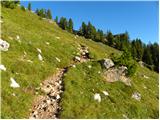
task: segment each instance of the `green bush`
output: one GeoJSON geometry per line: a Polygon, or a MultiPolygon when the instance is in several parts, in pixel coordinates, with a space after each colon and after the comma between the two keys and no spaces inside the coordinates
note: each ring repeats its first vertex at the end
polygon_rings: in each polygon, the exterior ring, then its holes
{"type": "Polygon", "coordinates": [[[21,6],[21,10],[25,11],[25,7],[23,6],[21,6]]]}
{"type": "Polygon", "coordinates": [[[137,63],[134,61],[131,55],[131,53],[129,53],[126,49],[121,56],[116,56],[113,54],[110,56],[113,61],[115,64],[115,66],[125,66],[129,69],[127,69],[127,74],[125,75],[129,76],[133,76],[136,71],[137,67],[137,63]]]}
{"type": "Polygon", "coordinates": [[[1,5],[4,7],[14,9],[19,3],[20,5],[20,1],[14,1],[10,0],[8,1],[1,1],[1,5]]]}

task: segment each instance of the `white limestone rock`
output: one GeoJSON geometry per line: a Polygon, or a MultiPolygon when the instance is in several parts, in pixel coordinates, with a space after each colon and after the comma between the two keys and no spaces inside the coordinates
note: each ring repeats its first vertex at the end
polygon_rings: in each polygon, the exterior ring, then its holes
{"type": "Polygon", "coordinates": [[[8,51],[8,49],[10,45],[9,43],[1,39],[0,40],[0,50],[4,51],[8,51]]]}
{"type": "Polygon", "coordinates": [[[18,41],[20,39],[19,35],[17,35],[16,38],[18,41]]]}
{"type": "Polygon", "coordinates": [[[141,94],[137,92],[135,92],[132,94],[132,98],[133,98],[139,101],[141,100],[141,94]]]}
{"type": "Polygon", "coordinates": [[[16,82],[14,78],[11,77],[10,80],[11,82],[10,87],[17,88],[21,86],[16,82]]]}
{"type": "Polygon", "coordinates": [[[41,55],[42,54],[38,54],[38,59],[41,61],[43,61],[43,59],[41,55]]]}
{"type": "Polygon", "coordinates": [[[82,59],[80,57],[76,56],[75,55],[75,60],[80,61],[82,59]]]}
{"type": "Polygon", "coordinates": [[[106,91],[102,91],[105,96],[108,96],[110,94],[106,91]]]}
{"type": "Polygon", "coordinates": [[[149,79],[149,77],[145,75],[143,76],[145,79],[149,79]]]}
{"type": "Polygon", "coordinates": [[[41,49],[37,48],[37,50],[40,54],[41,52],[42,54],[41,49]]]}
{"type": "Polygon", "coordinates": [[[96,93],[94,95],[94,100],[98,100],[96,101],[101,102],[101,98],[100,94],[96,93]]]}
{"type": "Polygon", "coordinates": [[[56,98],[57,100],[60,99],[60,95],[57,95],[56,98]]]}
{"type": "Polygon", "coordinates": [[[6,67],[2,64],[0,64],[0,70],[6,71],[6,67]]]}
{"type": "Polygon", "coordinates": [[[46,45],[49,45],[51,43],[47,42],[46,41],[46,45]]]}
{"type": "Polygon", "coordinates": [[[92,68],[92,66],[90,65],[88,65],[88,68],[92,68]]]}
{"type": "Polygon", "coordinates": [[[58,62],[62,62],[61,61],[57,56],[56,59],[58,62]]]}
{"type": "Polygon", "coordinates": [[[110,59],[105,59],[103,65],[104,63],[105,68],[107,69],[114,66],[114,64],[112,60],[110,59]]]}
{"type": "Polygon", "coordinates": [[[56,39],[60,39],[60,37],[56,37],[56,39]]]}

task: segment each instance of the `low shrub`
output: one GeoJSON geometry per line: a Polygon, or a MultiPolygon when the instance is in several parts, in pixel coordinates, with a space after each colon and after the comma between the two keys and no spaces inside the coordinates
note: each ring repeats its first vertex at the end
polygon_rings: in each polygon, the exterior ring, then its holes
{"type": "Polygon", "coordinates": [[[121,56],[116,56],[113,54],[112,53],[111,58],[115,64],[115,66],[125,66],[129,69],[127,69],[127,74],[126,75],[131,77],[132,76],[133,76],[136,71],[137,67],[137,64],[133,59],[130,53],[126,50],[125,50],[121,56]]]}

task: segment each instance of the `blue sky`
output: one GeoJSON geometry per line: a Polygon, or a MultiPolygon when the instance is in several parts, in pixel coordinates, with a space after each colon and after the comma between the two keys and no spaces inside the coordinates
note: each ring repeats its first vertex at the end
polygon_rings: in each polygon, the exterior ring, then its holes
{"type": "MultiPolygon", "coordinates": [[[[122,33],[126,31],[128,31],[130,36],[130,39],[140,38],[143,42],[147,43],[149,42],[153,43],[154,42],[158,42],[158,14],[159,16],[158,9],[158,1],[140,1],[134,1],[116,2],[117,1],[108,2],[110,1],[92,2],[83,1],[79,2],[72,1],[68,2],[60,1],[61,2],[55,1],[31,1],[33,11],[37,8],[42,8],[51,9],[53,18],[56,16],[60,17],[59,18],[63,16],[67,18],[72,18],[74,22],[74,29],[79,29],[80,26],[82,22],[83,21],[87,23],[89,21],[97,28],[101,29],[105,32],[109,31],[108,30],[112,31],[113,34],[122,33]]],[[[20,3],[26,7],[27,7],[29,1],[24,1],[20,3]]]]}

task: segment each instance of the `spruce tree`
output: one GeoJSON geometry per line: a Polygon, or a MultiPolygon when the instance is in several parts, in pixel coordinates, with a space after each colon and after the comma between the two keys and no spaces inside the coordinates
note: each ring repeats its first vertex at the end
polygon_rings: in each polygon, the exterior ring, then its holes
{"type": "Polygon", "coordinates": [[[112,32],[109,31],[107,34],[106,39],[107,39],[107,43],[109,46],[113,46],[113,36],[112,32]]]}
{"type": "Polygon", "coordinates": [[[82,23],[82,36],[86,37],[87,31],[87,26],[83,21],[82,23]]]}
{"type": "Polygon", "coordinates": [[[59,25],[62,29],[66,30],[67,28],[67,19],[63,17],[61,17],[60,20],[59,25]]]}
{"type": "Polygon", "coordinates": [[[55,21],[58,25],[58,16],[56,16],[55,21]]]}
{"type": "Polygon", "coordinates": [[[68,24],[68,31],[72,33],[73,31],[73,22],[71,18],[70,17],[68,24]]]}
{"type": "Polygon", "coordinates": [[[148,44],[147,46],[144,50],[143,61],[149,65],[152,65],[153,64],[152,57],[148,44]]]}
{"type": "Polygon", "coordinates": [[[51,10],[49,8],[46,13],[46,18],[51,19],[52,19],[52,17],[51,10]]]}
{"type": "Polygon", "coordinates": [[[28,10],[31,11],[31,3],[29,3],[28,6],[28,10]]]}

